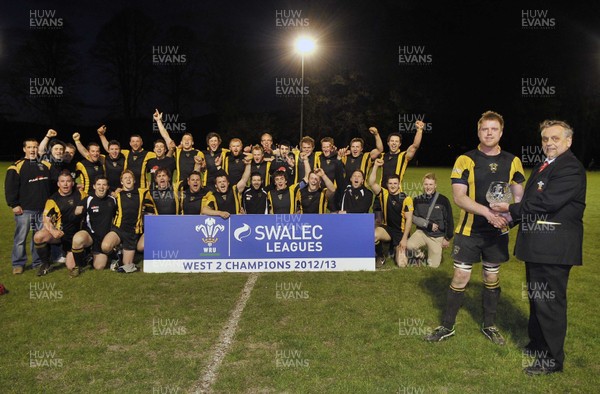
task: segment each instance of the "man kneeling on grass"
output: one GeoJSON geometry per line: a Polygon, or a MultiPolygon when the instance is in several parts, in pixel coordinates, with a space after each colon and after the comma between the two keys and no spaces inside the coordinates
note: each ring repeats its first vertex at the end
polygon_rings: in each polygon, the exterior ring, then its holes
{"type": "Polygon", "coordinates": [[[108,178],[104,176],[97,176],[93,185],[94,195],[88,196],[79,203],[83,210],[84,218],[84,229],[76,233],[73,238],[72,253],[75,261],[67,261],[67,266],[71,277],[77,277],[80,272],[80,268],[84,265],[85,249],[91,247],[91,252],[93,256],[93,267],[98,270],[102,270],[106,267],[108,256],[102,252],[101,245],[104,238],[111,228],[111,224],[116,211],[116,199],[108,194],[109,189],[108,178]]]}
{"type": "Polygon", "coordinates": [[[133,171],[125,170],[121,176],[122,189],[115,194],[115,198],[117,202],[117,212],[111,230],[104,238],[102,242],[102,251],[106,254],[111,254],[116,247],[122,244],[123,250],[123,265],[116,270],[122,273],[131,273],[137,271],[134,260],[136,250],[142,253],[144,246],[143,223],[143,218],[145,211],[156,215],[157,212],[155,204],[148,190],[143,188],[138,189],[134,188],[135,182],[133,171]]]}
{"type": "Polygon", "coordinates": [[[58,177],[58,191],[49,198],[46,203],[43,214],[43,229],[35,233],[33,239],[36,250],[42,262],[37,274],[39,276],[45,275],[51,271],[50,256],[50,249],[48,244],[61,244],[63,249],[67,253],[66,258],[67,264],[71,266],[75,265],[73,254],[70,251],[73,238],[76,232],[80,229],[82,208],[78,206],[79,202],[85,197],[85,193],[73,187],[74,183],[72,175],[68,170],[64,170],[58,177]]]}
{"type": "Polygon", "coordinates": [[[428,266],[435,268],[439,267],[442,257],[442,249],[449,247],[449,240],[454,236],[454,225],[451,206],[448,198],[437,192],[436,178],[434,173],[427,173],[423,179],[423,185],[424,193],[418,196],[413,200],[414,204],[413,222],[418,229],[408,238],[407,248],[410,256],[416,257],[423,250],[420,248],[426,248],[427,252],[427,262],[428,266]]]}
{"type": "Polygon", "coordinates": [[[375,229],[376,263],[376,268],[380,268],[385,262],[381,242],[391,242],[390,250],[394,250],[395,261],[399,267],[407,267],[406,249],[412,223],[413,207],[413,202],[411,197],[400,191],[400,177],[396,174],[389,175],[387,179],[386,187],[382,187],[376,180],[378,168],[384,166],[384,160],[379,158],[375,160],[373,169],[369,177],[369,186],[378,199],[383,213],[383,225],[379,226],[375,229]]]}

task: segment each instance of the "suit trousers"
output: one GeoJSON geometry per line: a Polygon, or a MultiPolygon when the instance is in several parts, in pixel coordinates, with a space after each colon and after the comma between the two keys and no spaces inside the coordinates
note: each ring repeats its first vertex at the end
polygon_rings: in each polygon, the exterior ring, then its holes
{"type": "Polygon", "coordinates": [[[529,347],[535,351],[536,358],[545,358],[554,360],[558,368],[562,369],[564,358],[564,344],[567,327],[567,287],[570,270],[572,266],[566,265],[545,264],[526,262],[526,271],[527,287],[530,309],[530,313],[528,325],[528,332],[530,340],[529,347]]]}

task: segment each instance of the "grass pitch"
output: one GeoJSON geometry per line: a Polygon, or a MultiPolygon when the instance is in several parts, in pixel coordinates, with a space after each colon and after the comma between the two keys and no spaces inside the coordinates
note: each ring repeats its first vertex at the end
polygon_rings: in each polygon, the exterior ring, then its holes
{"type": "MultiPolygon", "coordinates": [[[[481,266],[476,267],[457,321],[457,336],[438,344],[425,343],[421,337],[439,324],[453,267],[446,249],[441,267],[396,269],[389,260],[383,270],[375,272],[318,273],[261,273],[241,317],[235,339],[220,368],[213,388],[214,392],[453,393],[525,393],[597,392],[600,373],[598,330],[600,323],[596,279],[600,273],[600,260],[593,246],[599,242],[600,204],[600,173],[588,173],[588,193],[585,219],[584,266],[572,269],[569,287],[569,330],[567,335],[565,372],[545,377],[526,377],[521,370],[529,360],[520,350],[526,342],[527,300],[522,293],[525,282],[523,264],[514,258],[501,269],[502,294],[497,321],[508,342],[504,347],[496,347],[481,334],[481,266]]],[[[0,214],[0,280],[11,292],[0,297],[1,328],[0,345],[0,393],[64,392],[184,393],[196,386],[212,356],[212,351],[247,280],[247,274],[143,274],[119,275],[107,270],[100,272],[86,271],[79,278],[71,279],[63,267],[39,279],[31,269],[19,276],[12,276],[10,258],[14,225],[11,212],[5,205],[0,214]]],[[[405,178],[404,191],[418,195],[422,174],[432,170],[438,174],[440,192],[450,197],[449,169],[410,167],[405,178]]],[[[2,165],[0,175],[3,181],[7,164],[2,165]]],[[[516,230],[511,231],[511,250],[516,230]]]]}

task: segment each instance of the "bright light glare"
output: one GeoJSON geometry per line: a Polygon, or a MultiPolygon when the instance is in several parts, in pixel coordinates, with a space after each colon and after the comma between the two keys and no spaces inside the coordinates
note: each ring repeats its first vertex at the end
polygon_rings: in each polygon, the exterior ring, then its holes
{"type": "Polygon", "coordinates": [[[301,54],[306,54],[310,53],[314,51],[316,47],[315,41],[312,38],[303,36],[297,39],[295,43],[295,47],[297,52],[301,54]]]}

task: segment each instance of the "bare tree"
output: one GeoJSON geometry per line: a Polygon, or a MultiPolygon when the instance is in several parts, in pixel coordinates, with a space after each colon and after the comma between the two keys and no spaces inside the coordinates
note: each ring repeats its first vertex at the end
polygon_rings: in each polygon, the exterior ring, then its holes
{"type": "Polygon", "coordinates": [[[193,30],[180,26],[170,27],[162,38],[157,50],[158,54],[153,54],[153,63],[156,69],[158,82],[156,86],[160,94],[168,100],[170,110],[176,113],[181,113],[191,108],[191,103],[199,97],[198,86],[200,75],[198,68],[198,49],[200,44],[193,30]]]}
{"type": "Polygon", "coordinates": [[[74,49],[75,40],[69,26],[65,25],[62,29],[48,30],[40,30],[25,32],[23,42],[14,50],[13,65],[6,73],[8,90],[6,95],[6,99],[13,113],[19,117],[55,125],[60,122],[76,120],[77,108],[81,103],[77,96],[76,88],[79,83],[79,56],[74,49]]]}
{"type": "Polygon", "coordinates": [[[156,24],[140,10],[127,8],[121,11],[105,24],[101,29],[92,50],[92,54],[98,66],[108,77],[106,88],[116,95],[124,116],[130,127],[133,125],[133,121],[139,113],[139,108],[142,99],[148,88],[153,70],[152,63],[152,57],[153,45],[156,45],[157,29],[156,24]]]}

